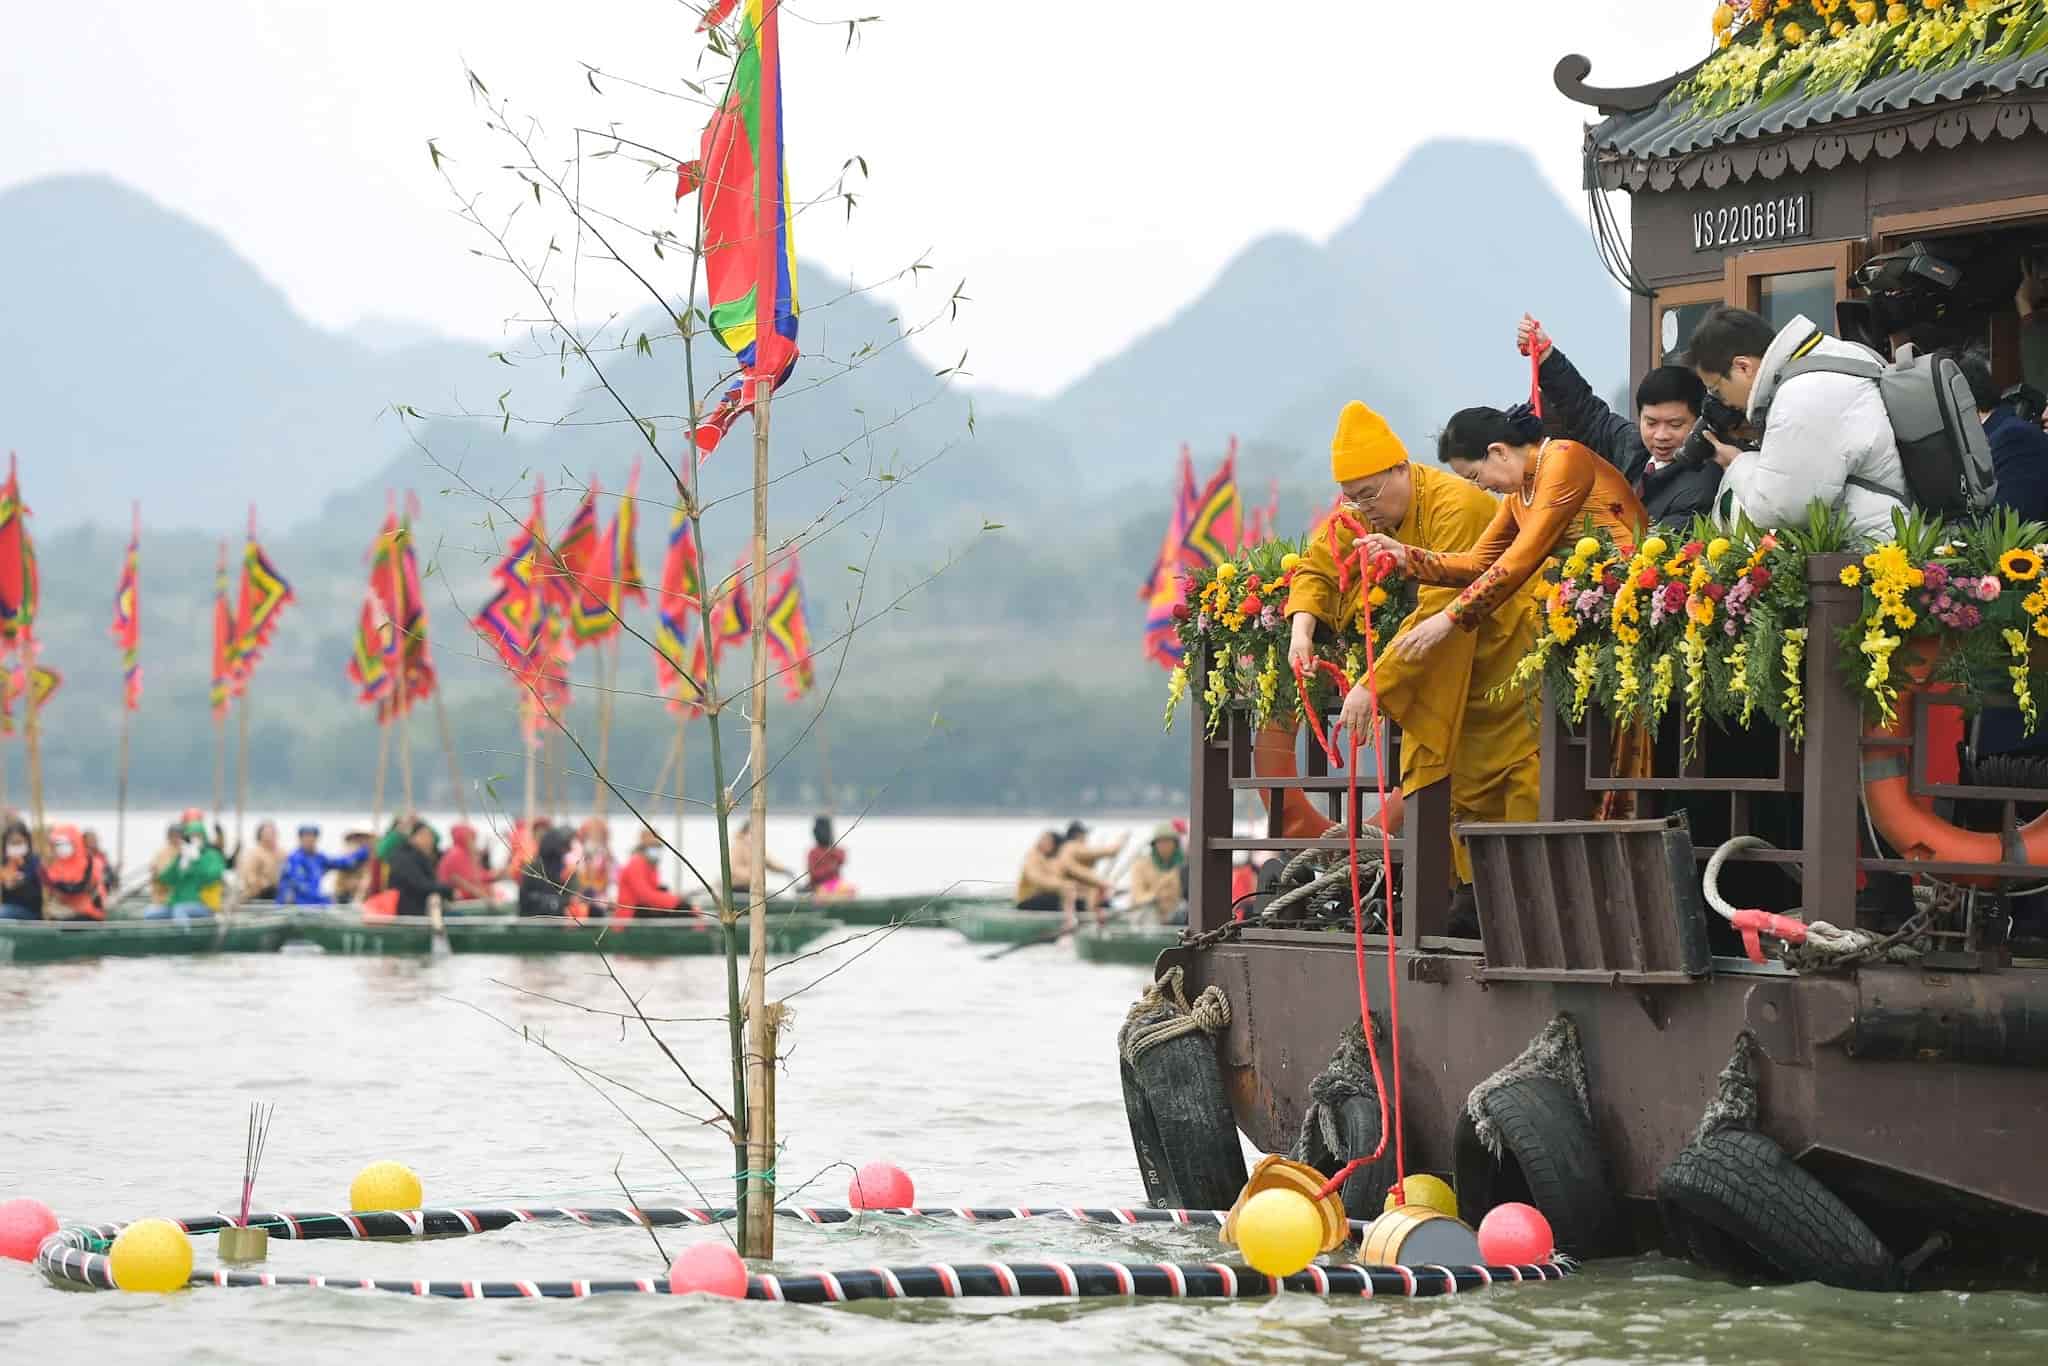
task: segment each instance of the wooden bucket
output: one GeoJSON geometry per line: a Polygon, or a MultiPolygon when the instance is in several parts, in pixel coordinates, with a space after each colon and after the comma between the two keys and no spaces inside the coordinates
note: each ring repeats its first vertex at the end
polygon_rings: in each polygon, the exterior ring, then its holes
{"type": "Polygon", "coordinates": [[[1402,1205],[1377,1217],[1366,1231],[1359,1258],[1366,1266],[1466,1266],[1483,1264],[1475,1233],[1460,1220],[1423,1205],[1402,1205]]]}
{"type": "Polygon", "coordinates": [[[267,1229],[260,1227],[228,1227],[218,1231],[218,1253],[224,1263],[246,1263],[264,1261],[267,1255],[267,1229]]]}

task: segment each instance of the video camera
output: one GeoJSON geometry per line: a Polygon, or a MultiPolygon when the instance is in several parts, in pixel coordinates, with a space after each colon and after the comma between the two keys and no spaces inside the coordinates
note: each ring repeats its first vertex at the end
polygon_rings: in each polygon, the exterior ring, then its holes
{"type": "Polygon", "coordinates": [[[2041,425],[2045,411],[2048,411],[2048,396],[2040,389],[2029,384],[2021,383],[2008,387],[1999,397],[1999,406],[2008,409],[2030,425],[2041,425]]]}
{"type": "Polygon", "coordinates": [[[1747,413],[1724,402],[1709,391],[1703,397],[1700,417],[1673,458],[1674,463],[1690,468],[1702,467],[1716,459],[1716,449],[1708,434],[1727,445],[1741,445],[1740,437],[1747,422],[1747,413]]]}

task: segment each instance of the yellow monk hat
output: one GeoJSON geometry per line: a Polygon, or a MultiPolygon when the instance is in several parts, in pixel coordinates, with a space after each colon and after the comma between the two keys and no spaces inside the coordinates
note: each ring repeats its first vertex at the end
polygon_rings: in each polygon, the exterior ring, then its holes
{"type": "Polygon", "coordinates": [[[1333,479],[1342,484],[1380,473],[1408,461],[1409,456],[1404,445],[1380,415],[1363,403],[1353,399],[1344,406],[1331,447],[1333,479]]]}

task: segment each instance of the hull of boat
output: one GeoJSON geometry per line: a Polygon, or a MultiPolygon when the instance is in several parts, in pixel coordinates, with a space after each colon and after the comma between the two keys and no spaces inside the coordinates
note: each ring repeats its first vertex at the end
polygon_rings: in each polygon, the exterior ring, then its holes
{"type": "Polygon", "coordinates": [[[1057,935],[1062,927],[1058,912],[1021,911],[1012,905],[976,905],[949,913],[949,922],[970,941],[980,943],[1019,943],[1057,935]]]}
{"type": "MultiPolygon", "coordinates": [[[[716,922],[696,919],[573,920],[553,917],[474,916],[449,919],[444,926],[449,949],[454,953],[525,955],[601,952],[620,957],[655,957],[717,954],[723,951],[723,937],[716,922]]],[[[433,950],[434,932],[424,919],[365,918],[353,912],[333,911],[300,916],[291,938],[339,955],[425,955],[433,950]]],[[[827,933],[837,922],[819,913],[792,911],[771,914],[768,927],[768,951],[779,954],[797,951],[827,933]]]]}
{"type": "Polygon", "coordinates": [[[1151,967],[1160,953],[1178,944],[1181,932],[1177,927],[1157,925],[1113,925],[1090,927],[1074,936],[1077,955],[1084,961],[1151,967]]]}
{"type": "Polygon", "coordinates": [[[244,913],[201,920],[23,921],[0,921],[0,963],[34,964],[102,957],[186,956],[218,953],[265,953],[278,951],[291,932],[290,917],[272,914],[244,913]]]}
{"type": "Polygon", "coordinates": [[[946,928],[955,913],[979,909],[1010,909],[1009,902],[977,897],[967,897],[938,894],[915,894],[902,896],[825,899],[803,898],[794,903],[848,926],[869,927],[897,925],[907,928],[946,928]]]}

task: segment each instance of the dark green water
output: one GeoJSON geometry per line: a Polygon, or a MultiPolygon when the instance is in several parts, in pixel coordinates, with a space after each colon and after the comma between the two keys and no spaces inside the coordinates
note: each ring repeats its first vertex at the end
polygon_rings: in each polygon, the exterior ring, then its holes
{"type": "MultiPolygon", "coordinates": [[[[0,1031],[9,1059],[0,1109],[0,1197],[34,1194],[71,1222],[194,1214],[227,1207],[237,1196],[246,1105],[255,1098],[279,1104],[257,1203],[301,1209],[343,1205],[353,1171],[379,1157],[401,1158],[423,1173],[429,1203],[618,1202],[615,1162],[643,1205],[703,1203],[586,1083],[482,1011],[545,1034],[562,1052],[686,1111],[696,1108],[680,1076],[617,1020],[540,1000],[534,993],[618,1008],[595,962],[458,958],[416,963],[289,956],[0,968],[0,1031]]],[[[154,1362],[751,1360],[1696,1362],[2048,1361],[2048,1296],[2008,1293],[1860,1296],[1813,1287],[1759,1288],[1703,1280],[1668,1262],[1597,1263],[1572,1280],[1426,1301],[936,1302],[813,1308],[624,1296],[586,1302],[462,1303],[307,1290],[193,1291],[165,1299],[54,1291],[26,1266],[0,1262],[0,1362],[89,1360],[154,1362]]],[[[795,998],[780,1093],[784,1193],[817,1175],[801,1203],[843,1204],[848,1164],[886,1157],[911,1171],[925,1204],[1124,1204],[1139,1199],[1116,1079],[1113,1033],[1145,974],[1078,963],[1065,950],[1035,949],[992,965],[948,931],[906,932],[795,998]]],[[[1217,1254],[1212,1234],[1036,1222],[974,1227],[888,1220],[841,1228],[780,1227],[777,1266],[790,1270],[1012,1257],[1205,1260],[1217,1254]]],[[[661,1265],[644,1230],[525,1226],[482,1237],[420,1244],[274,1243],[271,1269],[343,1275],[510,1278],[659,1275],[661,1265]]],[[[621,965],[651,1015],[707,1016],[723,1007],[723,976],[710,959],[621,965]]],[[[620,1097],[715,1204],[729,1199],[730,1152],[706,1131],[655,1105],[620,1097]]],[[[684,1061],[719,1086],[722,1026],[684,1022],[663,1027],[684,1061]]],[[[790,994],[846,960],[845,950],[777,972],[773,991],[790,994]]],[[[669,1250],[712,1232],[663,1233],[669,1250]]]]}

